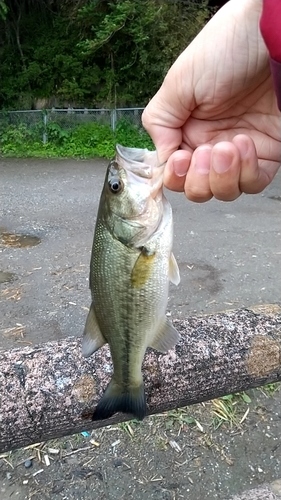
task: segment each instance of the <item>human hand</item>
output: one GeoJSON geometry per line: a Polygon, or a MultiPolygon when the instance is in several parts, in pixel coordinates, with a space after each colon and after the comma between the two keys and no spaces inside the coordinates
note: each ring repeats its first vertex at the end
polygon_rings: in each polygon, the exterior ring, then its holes
{"type": "Polygon", "coordinates": [[[188,199],[199,202],[204,202],[214,197],[220,200],[229,201],[236,199],[241,193],[259,193],[271,182],[279,167],[281,159],[281,114],[278,109],[271,76],[267,51],[259,30],[259,22],[262,6],[261,0],[230,0],[210,21],[176,61],[169,71],[160,89],[147,106],[143,114],[143,125],[151,136],[157,149],[160,163],[167,161],[164,176],[164,184],[170,189],[176,191],[184,191],[188,199]]]}

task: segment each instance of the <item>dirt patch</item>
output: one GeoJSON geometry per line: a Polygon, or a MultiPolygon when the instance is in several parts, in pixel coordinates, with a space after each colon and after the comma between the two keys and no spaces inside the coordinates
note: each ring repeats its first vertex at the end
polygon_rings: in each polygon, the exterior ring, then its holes
{"type": "Polygon", "coordinates": [[[0,485],[3,499],[33,500],[122,499],[181,499],[201,500],[213,499],[226,500],[233,494],[281,476],[280,429],[281,425],[280,392],[277,386],[263,390],[259,390],[186,408],[147,418],[141,423],[133,421],[97,430],[91,434],[83,433],[70,438],[41,443],[10,453],[3,454],[0,458],[0,485]]]}

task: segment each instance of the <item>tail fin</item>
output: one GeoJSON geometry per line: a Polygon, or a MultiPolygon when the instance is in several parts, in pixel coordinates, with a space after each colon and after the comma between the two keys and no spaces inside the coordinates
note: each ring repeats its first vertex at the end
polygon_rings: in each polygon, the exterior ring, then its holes
{"type": "Polygon", "coordinates": [[[111,380],[103,396],[99,402],[93,415],[91,420],[98,420],[110,418],[114,413],[118,412],[127,413],[132,415],[139,420],[141,420],[146,416],[147,412],[146,401],[143,382],[140,386],[132,388],[124,388],[120,386],[113,380],[111,380]]]}

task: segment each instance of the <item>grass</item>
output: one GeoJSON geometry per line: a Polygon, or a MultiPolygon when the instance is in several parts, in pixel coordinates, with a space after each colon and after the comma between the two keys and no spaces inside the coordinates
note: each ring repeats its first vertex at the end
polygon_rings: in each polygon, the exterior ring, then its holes
{"type": "Polygon", "coordinates": [[[274,396],[275,393],[280,390],[281,384],[280,382],[276,382],[274,383],[270,383],[264,386],[258,388],[258,390],[262,392],[265,396],[270,397],[274,396]]]}
{"type": "Polygon", "coordinates": [[[135,428],[141,425],[141,422],[135,419],[132,419],[132,420],[124,422],[122,422],[118,424],[118,428],[128,434],[131,438],[134,436],[135,432],[135,428]]]}
{"type": "Polygon", "coordinates": [[[242,403],[251,404],[251,398],[244,392],[232,395],[232,394],[221,397],[212,401],[212,421],[214,429],[218,429],[221,425],[226,424],[232,428],[237,427],[238,429],[246,419],[248,415],[249,411],[249,406],[244,413],[244,409],[245,405],[242,403]],[[243,410],[243,414],[241,414],[243,410]]]}
{"type": "Polygon", "coordinates": [[[52,123],[48,125],[48,141],[45,145],[40,139],[43,130],[35,128],[30,130],[25,124],[16,125],[7,125],[0,134],[0,156],[7,157],[64,158],[86,158],[99,157],[110,158],[114,155],[116,142],[124,146],[131,147],[154,149],[152,140],[142,127],[134,125],[129,121],[124,119],[119,121],[115,131],[113,132],[109,125],[94,123],[81,124],[72,130],[68,131],[64,129],[57,123],[52,123]]]}

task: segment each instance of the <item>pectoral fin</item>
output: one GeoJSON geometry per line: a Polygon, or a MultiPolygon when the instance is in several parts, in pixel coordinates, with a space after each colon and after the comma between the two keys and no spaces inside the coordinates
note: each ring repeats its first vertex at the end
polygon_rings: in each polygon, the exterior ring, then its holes
{"type": "Polygon", "coordinates": [[[145,285],[151,275],[153,268],[154,259],[156,254],[148,250],[147,248],[143,247],[131,273],[131,281],[132,287],[136,288],[140,288],[145,285]]]}
{"type": "Polygon", "coordinates": [[[82,353],[85,358],[89,356],[96,351],[106,343],[106,341],[103,336],[100,330],[96,317],[93,305],[92,303],[88,314],[84,330],[82,344],[82,353]]]}
{"type": "Polygon", "coordinates": [[[169,261],[169,280],[176,285],[178,285],[180,282],[180,275],[178,266],[177,262],[173,253],[171,253],[169,261]]]}
{"type": "Polygon", "coordinates": [[[180,338],[180,336],[178,332],[167,318],[164,319],[159,328],[153,340],[150,344],[150,348],[151,347],[161,352],[165,353],[176,345],[180,338]]]}

